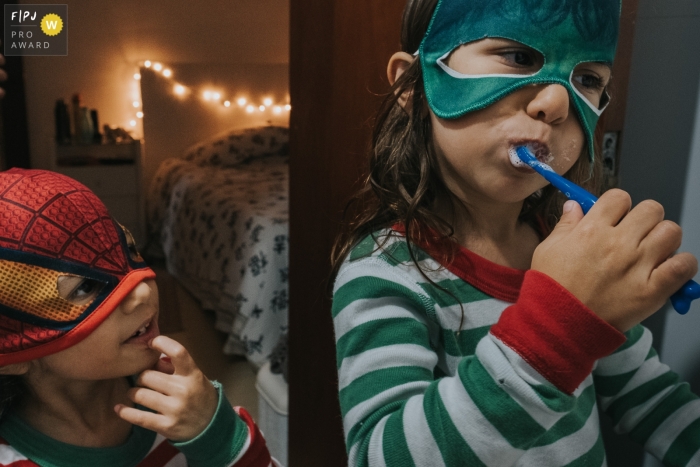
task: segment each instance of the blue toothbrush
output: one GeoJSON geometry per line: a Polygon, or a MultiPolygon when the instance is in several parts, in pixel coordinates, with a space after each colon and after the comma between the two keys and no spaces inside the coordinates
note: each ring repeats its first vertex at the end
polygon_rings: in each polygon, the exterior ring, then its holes
{"type": "MultiPolygon", "coordinates": [[[[579,203],[585,215],[598,199],[593,195],[577,185],[554,172],[550,166],[539,161],[530,151],[526,146],[518,146],[516,150],[517,155],[522,162],[528,165],[569,198],[579,203]]],[[[674,309],[680,314],[685,314],[689,311],[692,300],[700,298],[700,284],[692,280],[690,280],[678,291],[671,296],[670,300],[674,309]]]]}

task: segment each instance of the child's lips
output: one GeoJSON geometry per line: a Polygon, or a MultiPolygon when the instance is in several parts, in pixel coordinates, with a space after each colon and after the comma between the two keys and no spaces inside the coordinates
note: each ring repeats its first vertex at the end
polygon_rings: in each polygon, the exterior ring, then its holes
{"type": "Polygon", "coordinates": [[[549,163],[551,159],[551,152],[547,144],[536,140],[518,140],[510,143],[508,152],[511,165],[522,172],[529,173],[534,173],[534,170],[525,163],[521,161],[514,151],[519,146],[526,146],[540,162],[549,163]]]}
{"type": "Polygon", "coordinates": [[[147,345],[150,340],[156,337],[160,334],[158,324],[157,315],[154,315],[148,323],[141,327],[129,338],[123,344],[143,344],[147,345]]]}

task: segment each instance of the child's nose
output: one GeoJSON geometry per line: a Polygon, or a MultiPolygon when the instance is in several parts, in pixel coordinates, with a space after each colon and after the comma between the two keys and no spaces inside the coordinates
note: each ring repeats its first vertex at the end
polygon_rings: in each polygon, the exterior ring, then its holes
{"type": "Polygon", "coordinates": [[[151,288],[147,282],[142,281],[126,296],[127,306],[123,307],[125,312],[129,313],[135,309],[138,305],[149,302],[150,296],[152,292],[151,288]]]}
{"type": "Polygon", "coordinates": [[[527,107],[527,113],[533,118],[549,124],[558,124],[563,122],[568,116],[570,105],[569,94],[566,88],[560,84],[548,84],[536,86],[536,93],[530,102],[527,107]]]}

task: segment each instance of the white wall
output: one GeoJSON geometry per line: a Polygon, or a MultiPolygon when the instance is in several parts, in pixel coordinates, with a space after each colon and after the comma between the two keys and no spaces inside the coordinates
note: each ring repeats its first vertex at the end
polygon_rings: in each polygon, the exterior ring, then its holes
{"type": "MultiPolygon", "coordinates": [[[[49,168],[54,134],[53,108],[57,98],[67,98],[79,91],[85,106],[98,109],[101,122],[126,127],[134,115],[133,100],[139,96],[138,84],[132,79],[140,60],[151,59],[170,64],[216,63],[221,64],[287,64],[289,53],[289,0],[122,0],[118,1],[96,0],[41,0],[43,4],[68,4],[68,55],[64,57],[25,57],[24,62],[31,160],[33,168],[49,168]]],[[[33,0],[21,0],[20,3],[37,3],[33,0]]],[[[135,135],[141,136],[140,124],[135,135]]]]}
{"type": "MultiPolygon", "coordinates": [[[[666,322],[662,347],[660,351],[660,358],[680,375],[681,379],[690,382],[692,387],[696,394],[700,392],[700,339],[697,334],[700,329],[700,301],[696,300],[692,305],[690,311],[685,315],[680,315],[672,310],[666,310],[666,322]]],[[[680,250],[693,253],[696,257],[700,258],[700,99],[698,99],[692,145],[685,186],[685,191],[680,224],[684,231],[683,243],[680,250]]],[[[644,467],[659,467],[663,465],[649,456],[644,467]]],[[[696,277],[696,281],[700,281],[700,277],[696,277]]]]}
{"type": "MultiPolygon", "coordinates": [[[[639,0],[628,100],[622,146],[620,176],[621,188],[630,192],[635,203],[648,199],[655,199],[665,206],[667,218],[680,223],[684,230],[684,243],[682,249],[700,256],[700,126],[698,94],[700,83],[700,56],[697,52],[700,41],[700,2],[696,0],[639,0]]],[[[691,383],[695,392],[700,392],[700,348],[696,332],[700,327],[700,306],[696,303],[687,315],[679,316],[669,305],[644,323],[654,332],[654,345],[659,351],[661,360],[691,383]]],[[[661,465],[649,456],[643,464],[647,467],[661,465]]],[[[634,461],[623,465],[637,467],[640,463],[628,451],[627,457],[633,457],[634,461]]],[[[620,444],[609,449],[623,448],[620,444]]]]}
{"type": "MultiPolygon", "coordinates": [[[[686,380],[692,383],[696,392],[700,390],[700,339],[698,335],[700,328],[700,301],[696,299],[687,315],[683,316],[669,310],[667,313],[665,335],[661,352],[664,361],[668,364],[686,380]]],[[[684,231],[683,243],[680,250],[693,253],[696,257],[700,258],[700,98],[697,103],[697,110],[688,170],[685,187],[685,191],[680,224],[684,231]]],[[[695,278],[700,282],[700,277],[695,278]]]]}

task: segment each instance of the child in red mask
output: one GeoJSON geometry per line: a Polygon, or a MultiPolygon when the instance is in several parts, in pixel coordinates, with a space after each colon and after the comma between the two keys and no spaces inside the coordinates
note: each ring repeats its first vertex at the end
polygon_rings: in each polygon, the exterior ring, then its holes
{"type": "Polygon", "coordinates": [[[112,219],[104,205],[90,190],[70,178],[47,171],[13,169],[0,174],[0,405],[0,465],[111,466],[276,466],[257,427],[244,408],[231,408],[219,383],[207,380],[185,348],[175,341],[159,334],[157,321],[159,309],[155,275],[139,255],[129,231],[112,219]]]}

